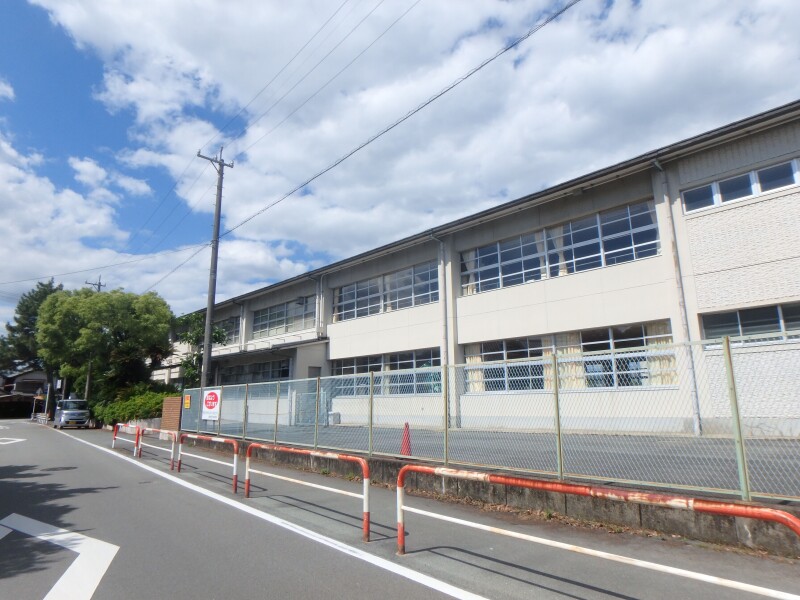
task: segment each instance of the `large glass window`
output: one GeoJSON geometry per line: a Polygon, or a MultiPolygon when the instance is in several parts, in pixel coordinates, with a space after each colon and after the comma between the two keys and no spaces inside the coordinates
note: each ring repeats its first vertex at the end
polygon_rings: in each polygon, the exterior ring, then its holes
{"type": "Polygon", "coordinates": [[[238,343],[240,340],[240,317],[236,316],[215,322],[214,326],[225,331],[226,337],[225,345],[238,343]]]}
{"type": "Polygon", "coordinates": [[[713,206],[718,206],[723,203],[754,196],[797,183],[797,161],[789,161],[747,173],[723,180],[713,182],[699,187],[684,191],[682,195],[685,213],[713,206]]]}
{"type": "Polygon", "coordinates": [[[342,376],[353,375],[353,377],[342,377],[335,380],[334,395],[369,395],[369,373],[374,372],[374,393],[381,395],[396,395],[437,393],[441,392],[440,353],[439,348],[434,348],[383,355],[379,355],[342,359],[333,362],[332,370],[333,374],[342,376]],[[395,370],[398,373],[388,373],[395,370]]]}
{"type": "Polygon", "coordinates": [[[254,311],[253,318],[253,338],[259,338],[280,335],[285,333],[310,329],[314,328],[316,323],[316,307],[315,296],[299,297],[292,301],[272,306],[262,310],[254,311]]]}
{"type": "Polygon", "coordinates": [[[677,375],[674,352],[669,346],[673,341],[669,321],[653,322],[609,327],[530,338],[499,340],[465,345],[465,367],[464,386],[467,393],[504,392],[518,390],[552,389],[553,373],[551,362],[553,353],[558,353],[559,379],[562,389],[607,388],[674,385],[677,381],[677,375]]]}
{"type": "MultiPolygon", "coordinates": [[[[496,392],[501,391],[544,389],[544,367],[542,358],[545,348],[552,348],[551,338],[518,338],[516,339],[490,341],[468,346],[465,352],[467,364],[466,371],[466,380],[471,384],[480,382],[480,391],[496,392]]],[[[475,385],[467,385],[474,390],[475,385]]]]}
{"type": "Polygon", "coordinates": [[[270,381],[287,380],[290,376],[290,363],[289,359],[281,359],[279,360],[223,367],[220,370],[221,385],[229,385],[265,382],[270,381]]]}
{"type": "Polygon", "coordinates": [[[800,303],[773,305],[712,314],[701,315],[704,338],[708,340],[718,339],[724,336],[750,338],[739,341],[746,343],[772,339],[797,338],[800,334],[800,303]]]}
{"type": "Polygon", "coordinates": [[[337,288],[334,292],[333,321],[347,320],[438,301],[438,266],[435,260],[378,277],[357,282],[337,288]]]}
{"type": "Polygon", "coordinates": [[[548,277],[553,277],[621,263],[656,255],[660,249],[654,203],[648,201],[606,211],[542,230],[504,240],[463,252],[461,256],[461,274],[462,294],[467,295],[525,283],[548,277]]]}

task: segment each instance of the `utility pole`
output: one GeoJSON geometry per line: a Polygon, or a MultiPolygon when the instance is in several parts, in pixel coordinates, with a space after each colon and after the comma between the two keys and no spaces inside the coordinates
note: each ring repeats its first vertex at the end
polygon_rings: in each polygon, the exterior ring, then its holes
{"type": "Polygon", "coordinates": [[[224,171],[225,166],[233,168],[233,162],[225,163],[222,157],[223,146],[221,147],[218,156],[213,158],[202,155],[198,149],[197,156],[211,162],[218,174],[214,220],[211,247],[211,262],[209,276],[206,317],[205,323],[201,378],[200,383],[201,389],[207,385],[211,358],[211,336],[215,298],[217,271],[220,221],[223,183],[224,171]]]}
{"type": "Polygon", "coordinates": [[[96,282],[85,281],[86,284],[90,285],[95,288],[98,293],[100,292],[102,287],[106,287],[106,285],[101,283],[101,275],[98,276],[98,281],[96,282]]]}

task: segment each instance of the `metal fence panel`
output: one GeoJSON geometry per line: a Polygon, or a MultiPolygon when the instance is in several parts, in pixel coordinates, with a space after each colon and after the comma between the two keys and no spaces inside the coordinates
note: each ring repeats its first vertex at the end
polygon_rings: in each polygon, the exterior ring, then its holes
{"type": "Polygon", "coordinates": [[[448,441],[448,461],[471,465],[485,465],[552,474],[557,473],[557,439],[555,433],[555,402],[552,385],[552,365],[543,361],[522,361],[503,363],[484,363],[478,367],[463,364],[449,369],[448,387],[450,422],[448,441]]]}
{"type": "Polygon", "coordinates": [[[753,493],[786,497],[800,497],[800,344],[795,340],[765,341],[760,343],[754,340],[747,344],[734,344],[732,350],[733,370],[746,456],[749,484],[753,493]]]}
{"type": "Polygon", "coordinates": [[[247,394],[247,385],[230,385],[222,387],[218,432],[220,436],[241,438],[244,434],[244,411],[247,394]]]}
{"type": "Polygon", "coordinates": [[[388,371],[224,387],[220,422],[201,421],[201,390],[186,390],[191,407],[182,409],[182,428],[216,433],[217,428],[231,436],[368,454],[410,457],[434,461],[529,471],[548,475],[740,494],[800,499],[800,337],[780,340],[736,339],[729,354],[720,341],[675,345],[657,341],[644,347],[588,353],[545,355],[534,359],[399,371],[388,371]]]}

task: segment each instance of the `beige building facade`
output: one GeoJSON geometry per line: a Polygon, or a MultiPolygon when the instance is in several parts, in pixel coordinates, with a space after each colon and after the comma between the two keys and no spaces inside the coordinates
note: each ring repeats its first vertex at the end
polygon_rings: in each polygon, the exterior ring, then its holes
{"type": "MultiPolygon", "coordinates": [[[[592,390],[594,400],[624,402],[624,393],[635,388],[641,414],[641,394],[646,388],[656,406],[664,394],[683,395],[696,411],[713,412],[714,396],[697,392],[699,384],[719,345],[698,345],[710,360],[685,359],[693,373],[685,385],[659,347],[743,335],[743,344],[760,340],[800,341],[800,146],[800,102],[795,102],[671,145],[522,198],[216,305],[215,322],[229,333],[226,344],[214,347],[212,371],[215,384],[223,385],[342,376],[333,409],[346,422],[349,404],[360,396],[358,373],[414,372],[403,380],[384,378],[379,395],[398,415],[421,410],[441,395],[441,380],[429,374],[446,366],[461,365],[458,414],[463,423],[492,414],[501,427],[509,419],[529,419],[528,428],[536,428],[536,408],[496,409],[501,396],[549,390],[548,360],[552,355],[579,356],[560,373],[569,394],[592,390]]],[[[179,352],[157,376],[167,381],[180,382],[179,352]]],[[[692,429],[691,418],[676,417],[668,429],[692,429]]],[[[767,411],[784,417],[786,400],[777,399],[767,411]]],[[[758,369],[765,348],[758,346],[758,361],[742,363],[741,369],[758,369]]]]}

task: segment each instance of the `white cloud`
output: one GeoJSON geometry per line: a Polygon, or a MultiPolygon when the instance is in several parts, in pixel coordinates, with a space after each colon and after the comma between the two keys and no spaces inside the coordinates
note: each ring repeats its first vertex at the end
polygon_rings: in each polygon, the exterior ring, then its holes
{"type": "Polygon", "coordinates": [[[15,93],[13,88],[8,82],[1,78],[0,79],[0,100],[15,100],[15,93]]]}
{"type": "MultiPolygon", "coordinates": [[[[315,265],[308,256],[324,253],[333,260],[360,252],[800,97],[800,4],[783,0],[649,0],[645,2],[586,0],[415,116],[310,185],[308,195],[290,197],[226,238],[221,247],[219,297],[241,293],[264,282],[291,276],[315,265]]],[[[198,148],[212,155],[222,143],[226,160],[235,159],[235,167],[226,172],[223,212],[227,228],[245,220],[480,63],[553,8],[547,0],[476,0],[456,10],[451,2],[431,0],[420,3],[292,117],[281,121],[381,35],[413,2],[386,2],[354,30],[374,4],[348,3],[323,31],[219,139],[215,133],[272,78],[335,9],[329,2],[240,1],[235,10],[217,1],[36,0],[80,47],[97,53],[106,73],[95,85],[95,97],[111,111],[133,111],[128,147],[114,152],[117,164],[100,155],[74,159],[77,181],[87,186],[86,195],[56,190],[33,172],[34,153],[16,157],[26,186],[46,189],[46,231],[64,231],[62,205],[68,197],[78,211],[69,217],[111,239],[123,240],[136,224],[120,223],[108,203],[114,196],[124,203],[130,195],[163,195],[167,189],[153,189],[134,170],[158,167],[176,181],[175,194],[195,212],[211,215],[216,174],[206,161],[191,160],[198,148]],[[331,55],[301,82],[300,77],[331,51],[331,55]],[[252,125],[242,137],[233,139],[244,122],[252,125]]],[[[199,254],[157,287],[180,312],[203,307],[208,253],[199,254]]],[[[177,266],[188,254],[150,256],[146,262],[112,269],[126,288],[139,292],[177,266]]],[[[78,243],[70,247],[85,265],[127,258],[111,251],[88,251],[78,243]]],[[[21,272],[58,272],[64,251],[51,264],[44,249],[21,272]]],[[[30,210],[18,219],[28,222],[30,210]]],[[[9,172],[0,183],[9,185],[9,172]]]]}

